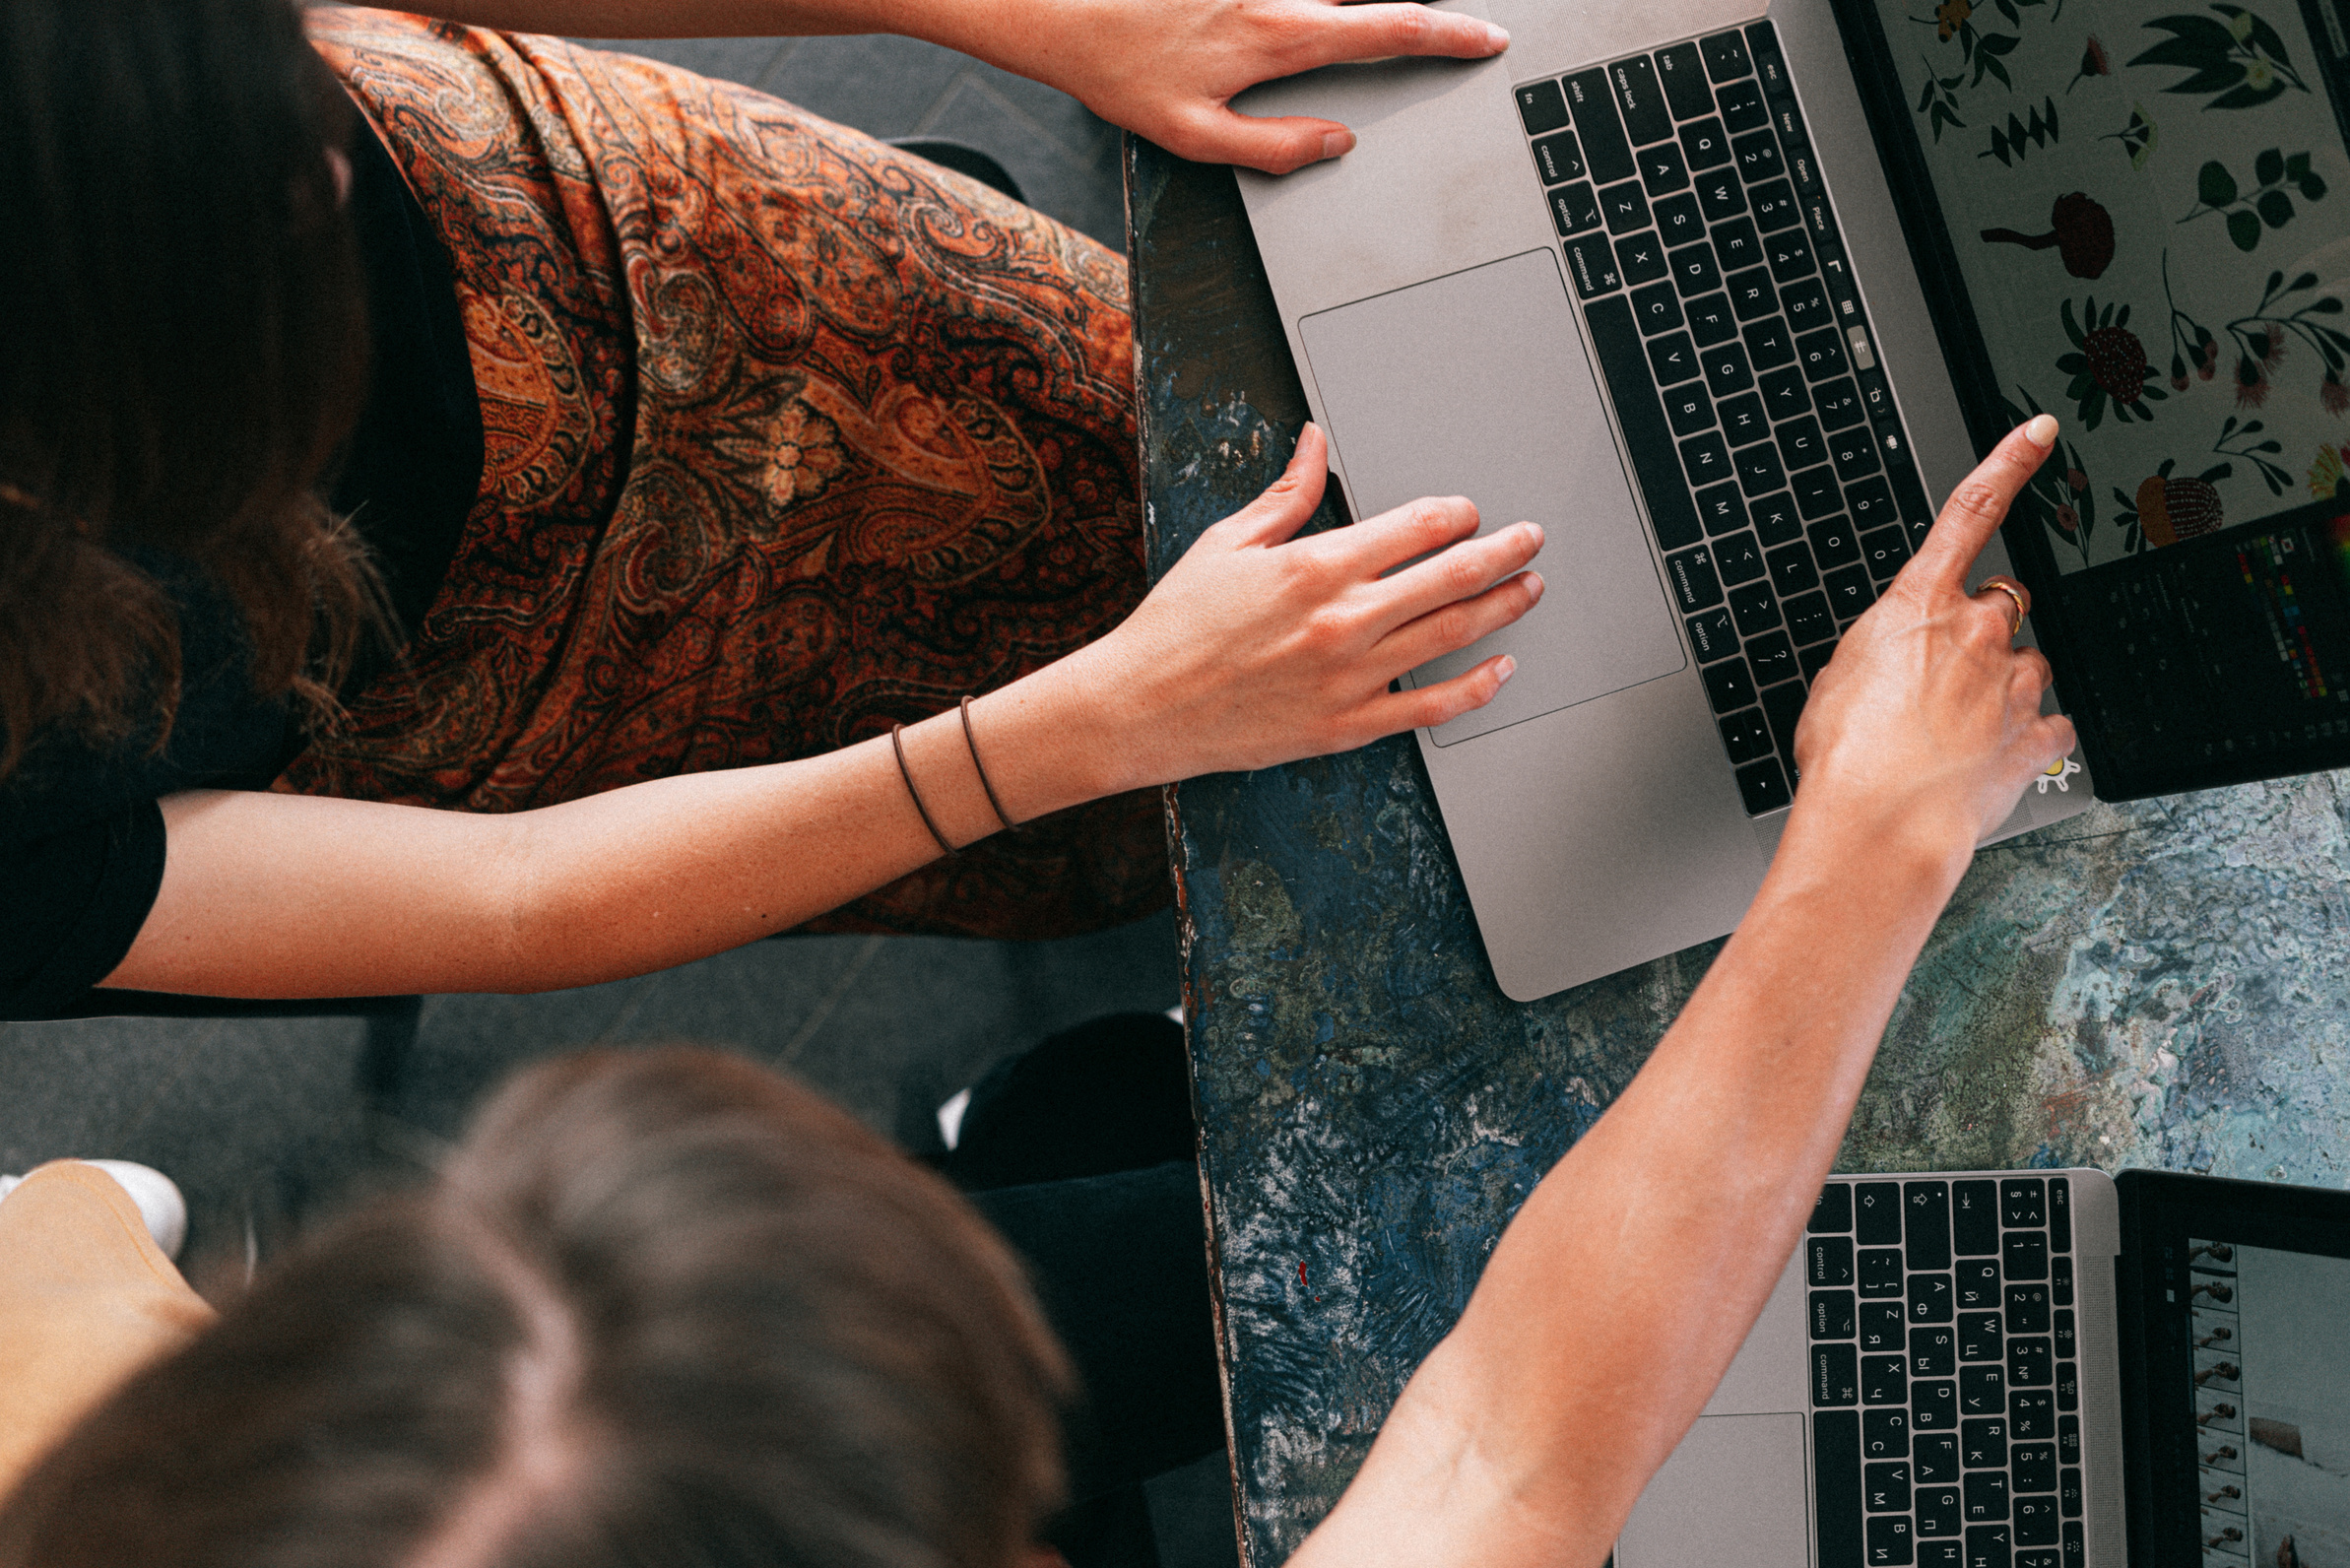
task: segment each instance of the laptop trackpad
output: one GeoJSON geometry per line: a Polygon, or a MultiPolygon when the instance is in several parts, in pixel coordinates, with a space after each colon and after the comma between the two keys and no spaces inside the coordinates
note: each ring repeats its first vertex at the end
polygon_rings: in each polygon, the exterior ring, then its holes
{"type": "Polygon", "coordinates": [[[1452,744],[1679,671],[1687,662],[1553,252],[1543,248],[1306,317],[1299,328],[1355,503],[1364,518],[1424,495],[1469,494],[1488,532],[1528,518],[1544,527],[1547,545],[1535,564],[1548,586],[1543,601],[1518,623],[1407,677],[1413,686],[1440,682],[1498,652],[1515,656],[1519,672],[1492,704],[1434,730],[1436,745],[1452,744]]]}
{"type": "Polygon", "coordinates": [[[1684,1568],[1697,1564],[1736,1564],[1740,1568],[1807,1568],[1809,1557],[1803,1417],[1795,1413],[1701,1417],[1641,1495],[1620,1536],[1614,1558],[1616,1568],[1684,1568]]]}

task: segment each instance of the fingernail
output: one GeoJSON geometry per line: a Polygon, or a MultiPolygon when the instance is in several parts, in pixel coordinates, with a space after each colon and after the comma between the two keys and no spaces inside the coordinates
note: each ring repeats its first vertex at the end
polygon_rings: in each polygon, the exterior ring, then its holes
{"type": "Polygon", "coordinates": [[[1538,602],[1546,590],[1546,584],[1539,574],[1529,571],[1524,576],[1532,601],[1538,602]]]}
{"type": "Polygon", "coordinates": [[[2055,416],[2043,413],[2028,421],[2022,428],[2026,438],[2045,450],[2054,447],[2058,428],[2058,422],[2055,416]]]}
{"type": "Polygon", "coordinates": [[[1513,657],[1504,656],[1497,668],[1497,685],[1506,685],[1515,673],[1518,665],[1513,657]]]}
{"type": "Polygon", "coordinates": [[[1497,25],[1488,23],[1486,28],[1488,44],[1492,52],[1499,53],[1510,45],[1511,38],[1507,31],[1497,25]]]}
{"type": "Polygon", "coordinates": [[[1542,528],[1538,525],[1529,522],[1522,525],[1527,529],[1531,536],[1534,548],[1538,551],[1545,542],[1546,537],[1542,528]]]}
{"type": "Polygon", "coordinates": [[[1322,141],[1322,159],[1327,160],[1337,159],[1351,151],[1355,145],[1356,139],[1350,131],[1325,132],[1322,141]]]}

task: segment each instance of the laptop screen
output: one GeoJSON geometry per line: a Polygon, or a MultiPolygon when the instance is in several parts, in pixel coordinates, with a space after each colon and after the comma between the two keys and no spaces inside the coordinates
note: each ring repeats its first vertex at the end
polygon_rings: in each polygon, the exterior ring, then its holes
{"type": "Polygon", "coordinates": [[[2064,435],[2013,515],[2006,535],[2105,798],[2114,799],[2350,764],[2350,29],[2333,0],[1836,0],[1908,235],[1979,449],[2037,411],[2059,415],[2064,435]]]}
{"type": "Polygon", "coordinates": [[[2136,1288],[2124,1282],[2123,1303],[2136,1299],[2142,1356],[2124,1339],[2125,1376],[2135,1376],[2133,1532],[2145,1531],[2146,1562],[2205,1563],[2210,1568],[2267,1568],[2350,1562],[2350,1196],[2302,1189],[2127,1172],[2122,1184],[2141,1222],[2125,1243],[2136,1288]]]}

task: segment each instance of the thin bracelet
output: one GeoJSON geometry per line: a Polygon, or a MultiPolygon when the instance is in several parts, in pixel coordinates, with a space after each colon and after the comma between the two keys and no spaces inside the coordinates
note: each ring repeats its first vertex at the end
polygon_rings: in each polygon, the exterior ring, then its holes
{"type": "Polygon", "coordinates": [[[903,723],[893,723],[891,733],[892,747],[904,781],[924,824],[945,855],[951,857],[957,854],[957,850],[941,831],[928,811],[912,779],[902,747],[901,733],[904,728],[903,723]]]}
{"type": "Polygon", "coordinates": [[[965,694],[960,701],[960,715],[967,746],[991,807],[1006,829],[1016,830],[1021,824],[1013,820],[1005,810],[993,787],[978,753],[969,714],[972,698],[965,694]]]}

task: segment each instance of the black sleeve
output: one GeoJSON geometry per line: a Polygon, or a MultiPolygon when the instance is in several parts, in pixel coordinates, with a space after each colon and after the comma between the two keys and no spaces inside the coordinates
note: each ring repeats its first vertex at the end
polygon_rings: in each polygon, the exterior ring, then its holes
{"type": "Polygon", "coordinates": [[[0,867],[0,1019],[25,1020],[58,1016],[121,962],[155,902],[164,867],[166,833],[159,804],[151,799],[131,803],[96,821],[23,844],[0,867]]]}

